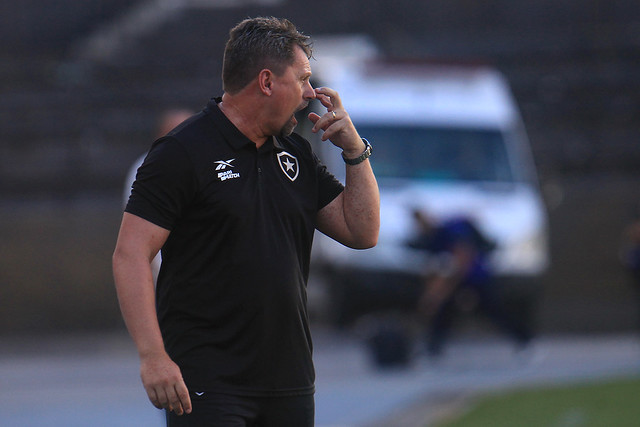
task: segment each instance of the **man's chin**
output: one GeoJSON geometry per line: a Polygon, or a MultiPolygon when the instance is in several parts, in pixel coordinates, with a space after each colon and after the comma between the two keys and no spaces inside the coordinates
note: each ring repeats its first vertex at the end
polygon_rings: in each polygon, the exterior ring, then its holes
{"type": "Polygon", "coordinates": [[[280,137],[285,137],[290,136],[293,132],[298,123],[295,117],[293,116],[288,123],[283,126],[280,132],[280,137]]]}

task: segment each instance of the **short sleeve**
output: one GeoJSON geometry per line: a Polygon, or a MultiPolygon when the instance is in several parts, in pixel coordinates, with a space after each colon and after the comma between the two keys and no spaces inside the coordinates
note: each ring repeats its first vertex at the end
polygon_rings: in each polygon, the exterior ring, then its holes
{"type": "Polygon", "coordinates": [[[316,173],[317,173],[319,189],[318,194],[318,210],[322,209],[337,197],[344,190],[344,186],[334,175],[329,172],[324,164],[314,155],[314,159],[316,163],[316,173]]]}
{"type": "Polygon", "coordinates": [[[176,139],[169,137],[165,137],[156,141],[138,170],[125,211],[149,221],[165,229],[172,230],[177,220],[192,200],[197,190],[197,181],[192,163],[186,151],[176,139]]]}

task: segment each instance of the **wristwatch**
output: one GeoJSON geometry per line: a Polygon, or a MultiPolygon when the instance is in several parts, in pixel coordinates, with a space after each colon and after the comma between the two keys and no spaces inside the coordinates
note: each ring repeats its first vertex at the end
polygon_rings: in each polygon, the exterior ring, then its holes
{"type": "Polygon", "coordinates": [[[364,151],[359,157],[351,159],[345,157],[344,152],[342,152],[342,156],[345,163],[349,165],[356,165],[361,163],[372,155],[372,147],[368,140],[364,138],[361,138],[365,145],[365,149],[364,151]]]}

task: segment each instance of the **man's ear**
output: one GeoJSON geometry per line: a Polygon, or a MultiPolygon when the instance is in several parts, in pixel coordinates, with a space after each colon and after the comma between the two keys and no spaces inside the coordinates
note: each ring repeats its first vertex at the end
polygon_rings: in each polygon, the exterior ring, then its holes
{"type": "Polygon", "coordinates": [[[259,72],[258,78],[258,82],[260,90],[263,94],[269,96],[272,94],[273,88],[273,80],[274,74],[268,69],[264,69],[259,72]]]}

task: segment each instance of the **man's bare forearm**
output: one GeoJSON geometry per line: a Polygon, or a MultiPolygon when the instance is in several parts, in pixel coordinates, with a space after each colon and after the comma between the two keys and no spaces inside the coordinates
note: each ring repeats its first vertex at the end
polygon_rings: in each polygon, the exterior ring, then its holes
{"type": "Polygon", "coordinates": [[[148,354],[164,350],[163,342],[158,323],[155,305],[155,291],[150,264],[143,259],[136,262],[135,257],[116,251],[113,260],[114,279],[121,312],[128,330],[131,335],[141,357],[148,354]]]}
{"type": "Polygon", "coordinates": [[[380,203],[378,186],[369,161],[367,160],[357,165],[346,165],[346,182],[343,201],[345,221],[353,237],[355,247],[363,248],[367,248],[375,246],[377,242],[380,224],[380,203]]]}

